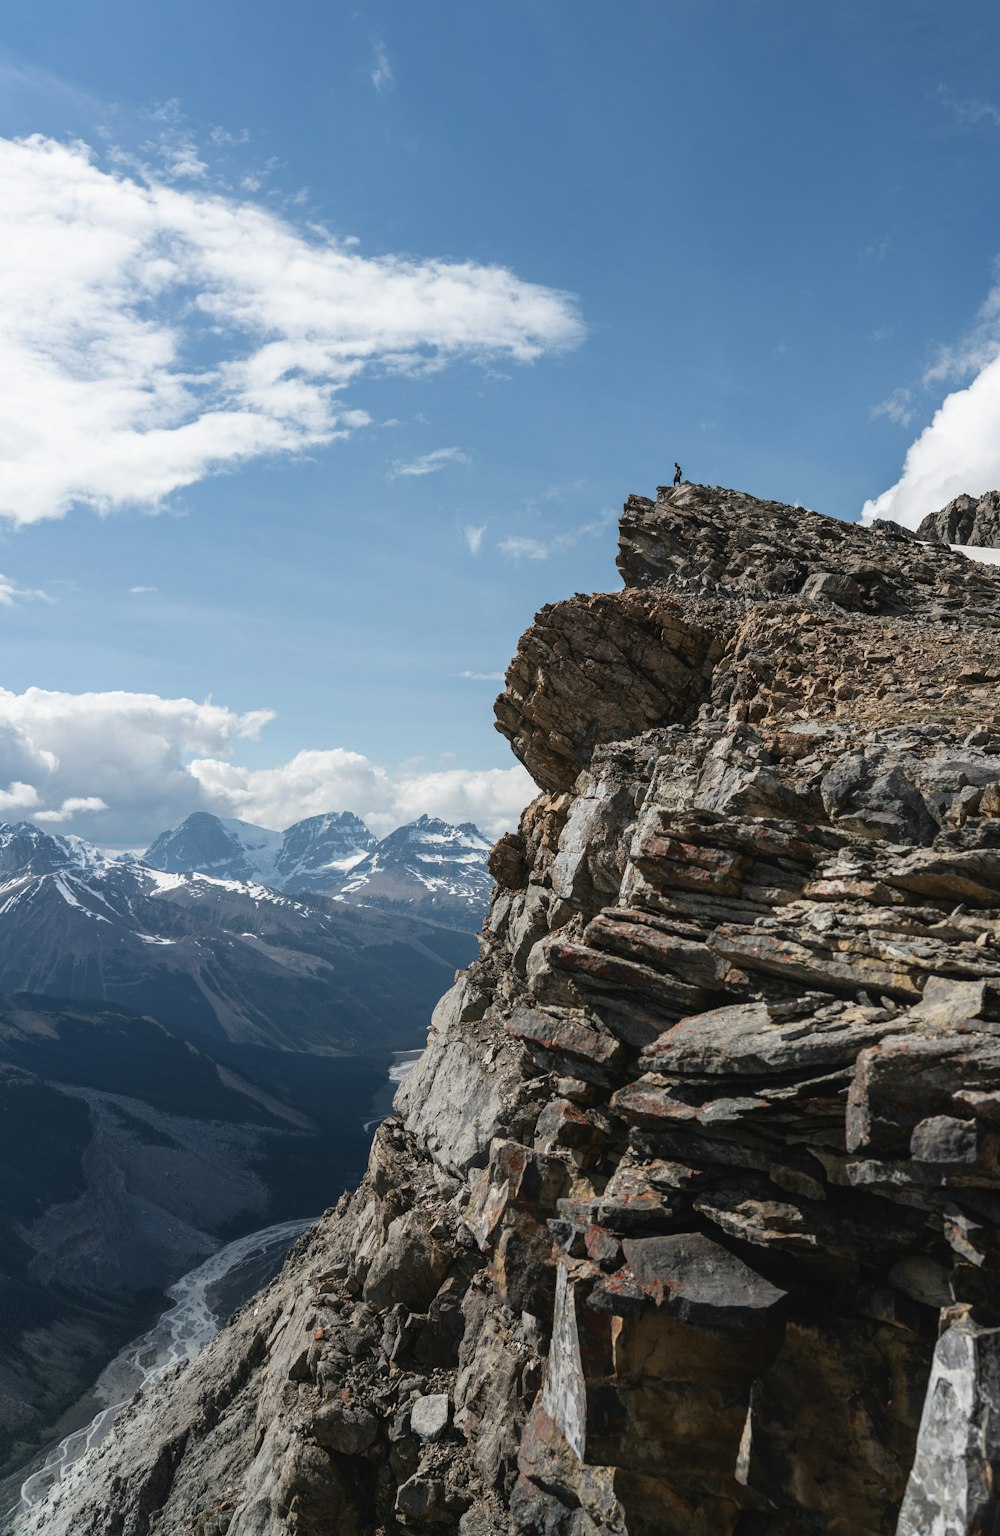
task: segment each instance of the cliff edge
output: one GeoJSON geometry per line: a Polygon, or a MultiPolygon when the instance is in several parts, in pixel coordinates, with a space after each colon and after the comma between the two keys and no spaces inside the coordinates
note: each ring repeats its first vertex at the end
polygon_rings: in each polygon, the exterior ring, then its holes
{"type": "Polygon", "coordinates": [[[50,1536],[310,1536],[461,1532],[463,1536],[938,1536],[997,1530],[1000,1456],[1000,587],[992,571],[952,552],[721,489],[688,485],[625,504],[619,561],[625,589],[545,607],[519,644],[496,719],[542,791],[491,854],[496,888],[478,959],[438,1005],[427,1049],[376,1136],[364,1182],[299,1242],[276,1283],[240,1311],[202,1358],[130,1405],[110,1438],[23,1527],[50,1536]]]}

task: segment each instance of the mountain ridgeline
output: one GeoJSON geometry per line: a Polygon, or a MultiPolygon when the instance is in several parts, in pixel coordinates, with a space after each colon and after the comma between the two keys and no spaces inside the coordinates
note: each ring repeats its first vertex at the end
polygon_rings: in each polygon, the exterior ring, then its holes
{"type": "Polygon", "coordinates": [[[353,904],[415,915],[474,933],[487,909],[492,883],[486,865],[490,844],[473,824],[452,825],[425,815],[378,841],[360,819],[347,811],[300,820],[280,834],[239,820],[225,820],[204,812],[191,815],[178,828],[161,834],[143,856],[143,863],[171,873],[199,873],[219,879],[256,882],[285,893],[323,895],[353,904]]]}
{"type": "Polygon", "coordinates": [[[297,1242],[279,1278],[236,1316],[194,1364],[132,1402],[105,1445],[23,1521],[17,1536],[405,1536],[986,1536],[1000,1525],[1000,573],[947,548],[717,488],[685,485],[627,501],[619,535],[622,589],[545,606],[522,638],[496,707],[498,725],[540,792],[490,857],[496,888],[477,957],[437,1006],[428,1046],[376,1134],[362,1183],[297,1242]]]}

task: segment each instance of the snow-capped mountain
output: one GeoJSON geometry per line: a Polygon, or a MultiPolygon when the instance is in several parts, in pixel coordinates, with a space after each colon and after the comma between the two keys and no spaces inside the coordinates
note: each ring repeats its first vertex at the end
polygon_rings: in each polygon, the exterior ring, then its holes
{"type": "Polygon", "coordinates": [[[355,911],[316,896],[298,900],[257,882],[225,880],[203,874],[163,872],[136,861],[109,860],[79,840],[55,837],[23,823],[0,827],[0,991],[112,1002],[155,1016],[195,1041],[222,1039],[284,1049],[329,1052],[409,1043],[418,1037],[454,967],[471,957],[468,941],[389,913],[355,911]]]}
{"type": "Polygon", "coordinates": [[[143,863],[169,873],[200,873],[228,880],[262,880],[268,883],[282,844],[281,833],[235,819],[223,819],[207,812],[195,812],[178,827],[162,833],[143,855],[143,863]]]}
{"type": "Polygon", "coordinates": [[[399,912],[411,912],[461,928],[478,927],[487,910],[493,883],[487,867],[490,844],[471,822],[455,826],[425,815],[383,838],[356,866],[338,888],[337,900],[399,912]]]}
{"type": "Polygon", "coordinates": [[[287,895],[310,894],[333,896],[344,903],[418,915],[471,933],[477,930],[488,908],[492,884],[487,867],[490,844],[472,823],[455,826],[426,815],[396,830],[378,843],[364,822],[350,812],[323,814],[297,822],[281,833],[202,812],[193,814],[177,828],[159,836],[144,855],[143,863],[170,873],[199,873],[222,879],[259,882],[287,895]]]}
{"type": "Polygon", "coordinates": [[[11,824],[0,823],[0,881],[17,874],[44,874],[59,869],[73,869],[83,872],[99,869],[107,862],[104,853],[79,837],[48,834],[30,821],[11,824]]]}
{"type": "Polygon", "coordinates": [[[295,823],[283,832],[281,847],[275,861],[273,885],[284,891],[328,893],[337,886],[345,874],[355,867],[376,844],[376,839],[364,822],[350,811],[316,816],[295,823]]]}
{"type": "Polygon", "coordinates": [[[299,821],[280,833],[236,819],[223,819],[204,811],[191,814],[179,827],[162,833],[143,856],[143,863],[170,873],[199,873],[236,881],[257,880],[278,891],[327,893],[338,886],[341,879],[375,844],[375,837],[358,817],[349,812],[324,814],[299,821]]]}

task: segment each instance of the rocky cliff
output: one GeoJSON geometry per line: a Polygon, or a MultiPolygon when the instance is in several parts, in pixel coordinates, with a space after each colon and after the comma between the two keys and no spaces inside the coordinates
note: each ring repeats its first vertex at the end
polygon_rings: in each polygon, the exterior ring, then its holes
{"type": "Polygon", "coordinates": [[[977,498],[964,494],[954,499],[938,512],[928,514],[919,525],[916,537],[933,542],[1000,548],[1000,491],[993,490],[977,498]]]}
{"type": "Polygon", "coordinates": [[[687,486],[627,502],[621,529],[621,590],[546,607],[523,638],[496,715],[541,792],[491,858],[497,886],[479,957],[437,1007],[428,1047],[376,1137],[364,1182],[300,1241],[276,1284],[240,1312],[201,1360],[132,1405],[105,1446],[23,1530],[88,1536],[261,1536],[460,1531],[465,1536],[949,1536],[1000,1529],[1000,868],[1000,586],[961,555],[722,490],[687,486]]]}

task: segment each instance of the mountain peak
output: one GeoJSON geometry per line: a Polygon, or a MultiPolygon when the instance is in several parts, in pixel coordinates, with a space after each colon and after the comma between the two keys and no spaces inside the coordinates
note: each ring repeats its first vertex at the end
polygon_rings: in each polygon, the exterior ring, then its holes
{"type": "Polygon", "coordinates": [[[209,812],[197,811],[188,816],[179,826],[160,835],[144,854],[144,863],[168,873],[202,873],[220,878],[243,880],[257,879],[266,880],[281,844],[281,833],[235,819],[223,819],[209,812]]]}
{"type": "Polygon", "coordinates": [[[64,835],[49,833],[30,821],[0,824],[0,878],[10,878],[23,874],[44,874],[66,869],[85,871],[102,867],[106,862],[104,854],[95,846],[72,834],[64,835]]]}
{"type": "Polygon", "coordinates": [[[425,814],[387,835],[359,862],[342,885],[337,899],[394,911],[411,911],[460,928],[478,925],[487,907],[493,883],[487,865],[490,843],[471,822],[457,826],[425,814]]]}

